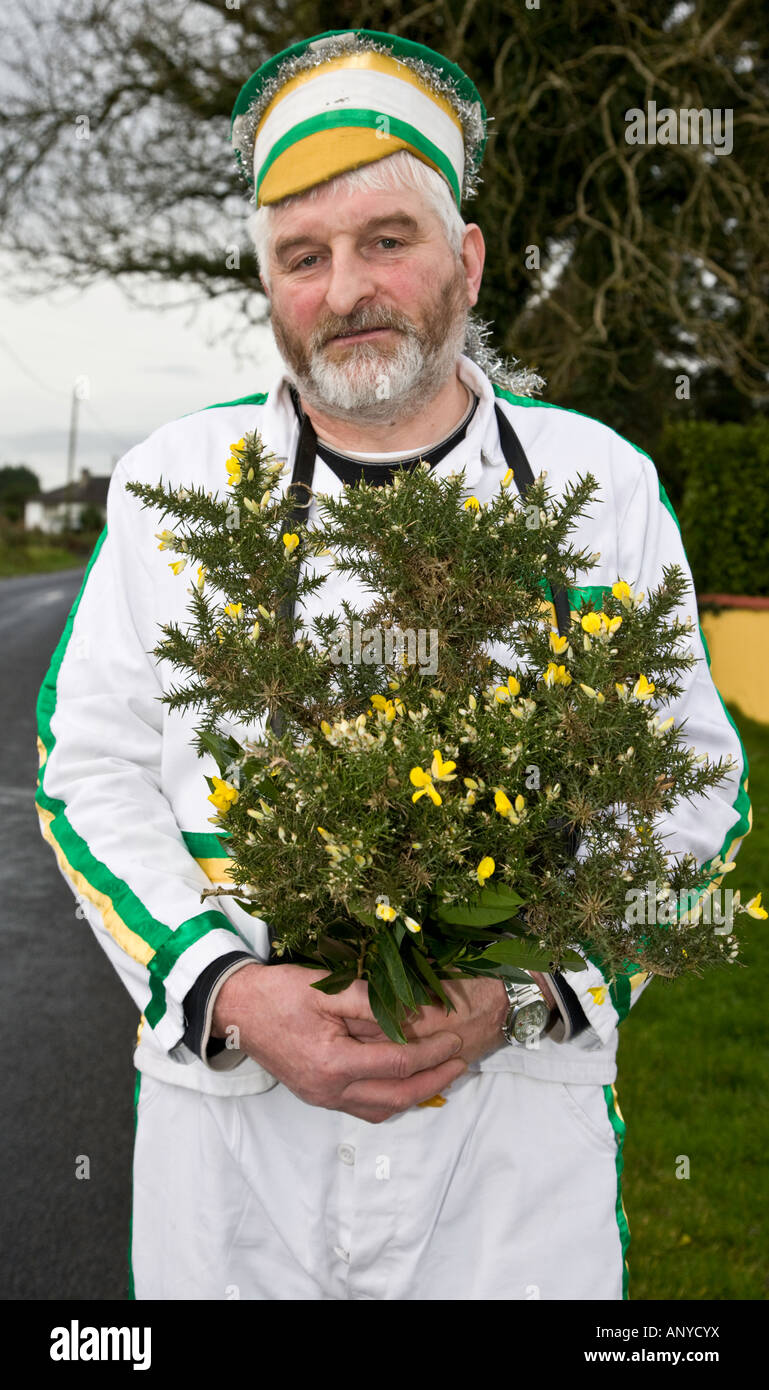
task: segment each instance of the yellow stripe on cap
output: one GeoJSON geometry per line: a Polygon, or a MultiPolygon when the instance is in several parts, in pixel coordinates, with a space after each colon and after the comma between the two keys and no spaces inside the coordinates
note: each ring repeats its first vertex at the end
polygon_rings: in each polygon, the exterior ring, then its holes
{"type": "Polygon", "coordinates": [[[313,132],[286,150],[272,164],[259,184],[258,205],[273,203],[292,195],[306,191],[315,185],[404,149],[416,154],[439,172],[434,162],[415,150],[407,140],[392,135],[385,141],[377,137],[376,130],[359,127],[346,128],[344,142],[340,141],[338,127],[330,130],[313,132]]]}

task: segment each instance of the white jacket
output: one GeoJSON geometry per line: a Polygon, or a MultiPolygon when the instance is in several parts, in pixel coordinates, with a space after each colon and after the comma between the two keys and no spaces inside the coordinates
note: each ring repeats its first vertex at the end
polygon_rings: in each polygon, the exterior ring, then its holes
{"type": "MultiPolygon", "coordinates": [[[[180,677],[150,653],[161,639],[160,624],[186,619],[191,570],[175,576],[154,535],[170,522],[124,489],[128,480],[198,486],[226,496],[229,444],[255,429],[276,456],[293,460],[299,428],[283,376],[266,393],[202,410],[161,427],[119,461],[109,486],[106,522],[40,692],[38,703],[40,774],[36,800],[42,830],[93,929],[145,1018],[135,1058],[138,1069],[174,1083],[218,1094],[249,1094],[274,1086],[274,1078],[247,1056],[231,1070],[215,1070],[184,1046],[183,999],[203,969],[238,947],[265,961],[268,954],[268,928],[227,898],[201,900],[201,892],[224,877],[225,856],[213,832],[206,776],[217,771],[211,758],[198,759],[191,740],[196,716],[170,713],[159,697],[180,677]]],[[[469,358],[461,357],[459,375],[481,398],[465,438],[434,470],[439,477],[465,467],[466,489],[482,502],[497,490],[506,467],[493,412],[498,398],[521,440],[535,475],[546,469],[548,486],[557,494],[579,474],[594,473],[601,491],[574,533],[574,544],[600,553],[599,565],[584,576],[586,589],[609,588],[619,577],[646,593],[661,580],[663,564],[678,563],[689,573],[678,526],[649,457],[601,423],[571,411],[499,392],[469,358]]],[[[692,852],[702,864],[714,857],[732,858],[749,826],[746,764],[739,736],[712,682],[700,637],[693,642],[699,660],[671,714],[687,721],[687,742],[714,758],[731,755],[738,764],[728,783],[694,802],[684,802],[662,826],[671,852],[692,852]]],[[[545,1037],[538,1047],[506,1046],[475,1065],[482,1070],[514,1069],[547,1080],[609,1084],[616,1077],[617,1026],[649,980],[640,974],[608,990],[597,966],[566,974],[591,1025],[575,1039],[559,1044],[545,1037]]],[[[308,614],[338,608],[341,595],[356,600],[349,581],[330,575],[304,611],[308,614]]],[[[337,495],[343,485],[320,458],[316,458],[314,490],[337,495]]],[[[693,593],[680,610],[698,623],[693,593]]]]}

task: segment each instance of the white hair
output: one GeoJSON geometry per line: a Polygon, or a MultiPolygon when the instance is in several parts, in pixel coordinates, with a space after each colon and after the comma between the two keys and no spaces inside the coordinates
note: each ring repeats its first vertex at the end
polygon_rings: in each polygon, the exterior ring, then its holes
{"type": "Polygon", "coordinates": [[[436,170],[406,150],[399,151],[353,170],[347,171],[302,193],[289,196],[278,203],[264,205],[251,215],[246,225],[256,251],[261,276],[269,290],[269,261],[274,208],[285,207],[300,201],[315,201],[321,192],[343,193],[346,189],[348,196],[359,191],[396,191],[405,187],[420,191],[439,219],[452,253],[460,259],[466,225],[461,216],[448,183],[436,170]]]}

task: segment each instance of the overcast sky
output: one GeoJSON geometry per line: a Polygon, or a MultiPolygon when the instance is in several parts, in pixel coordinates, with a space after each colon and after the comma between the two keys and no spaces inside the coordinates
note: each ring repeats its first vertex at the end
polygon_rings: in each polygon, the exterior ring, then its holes
{"type": "Polygon", "coordinates": [[[0,464],[25,463],[37,473],[44,491],[65,483],[72,382],[79,376],[87,377],[91,398],[80,405],[76,476],[82,467],[99,476],[111,473],[115,459],[163,423],[210,404],[267,389],[282,365],[268,325],[250,333],[254,351],[248,364],[237,362],[231,344],[233,325],[232,310],[221,304],[207,304],[193,320],[190,309],[145,310],[130,305],[116,285],[104,284],[83,293],[59,295],[55,302],[38,299],[19,302],[0,295],[0,374],[2,402],[0,417],[0,464]],[[210,340],[217,328],[231,331],[212,345],[210,340]]]}

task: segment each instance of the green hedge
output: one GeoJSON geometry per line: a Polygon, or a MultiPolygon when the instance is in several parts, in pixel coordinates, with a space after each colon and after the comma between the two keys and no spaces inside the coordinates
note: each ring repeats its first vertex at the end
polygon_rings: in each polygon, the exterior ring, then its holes
{"type": "Polygon", "coordinates": [[[690,421],[666,425],[654,458],[680,521],[683,538],[698,593],[769,596],[769,419],[761,416],[746,424],[690,421]]]}

